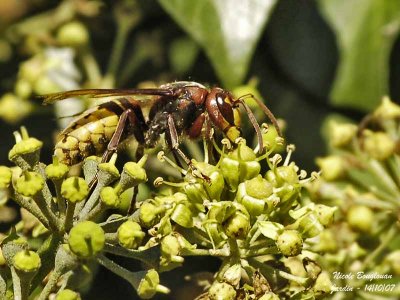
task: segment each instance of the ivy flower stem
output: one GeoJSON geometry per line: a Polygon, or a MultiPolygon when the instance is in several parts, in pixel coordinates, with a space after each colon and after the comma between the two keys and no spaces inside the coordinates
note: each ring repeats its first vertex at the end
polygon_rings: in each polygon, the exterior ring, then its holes
{"type": "Polygon", "coordinates": [[[44,300],[48,299],[48,297],[62,275],[62,273],[58,272],[55,269],[50,275],[46,284],[40,294],[37,300],[44,300]]]}
{"type": "Polygon", "coordinates": [[[72,202],[68,202],[65,219],[64,226],[64,232],[68,232],[70,228],[71,228],[73,224],[74,214],[76,206],[76,203],[72,202]]]}
{"type": "Polygon", "coordinates": [[[13,285],[14,299],[19,300],[27,300],[29,295],[30,284],[25,284],[21,282],[21,278],[18,275],[15,268],[12,266],[9,268],[11,269],[11,273],[13,285]]]}
{"type": "Polygon", "coordinates": [[[19,205],[27,210],[37,218],[46,228],[50,228],[49,222],[35,202],[32,199],[23,197],[19,194],[15,193],[14,197],[14,201],[19,205]]]}

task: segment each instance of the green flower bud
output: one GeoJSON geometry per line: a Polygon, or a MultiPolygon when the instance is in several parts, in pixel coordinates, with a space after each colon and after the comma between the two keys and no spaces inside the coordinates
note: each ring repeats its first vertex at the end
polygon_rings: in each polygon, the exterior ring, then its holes
{"type": "Polygon", "coordinates": [[[256,161],[256,156],[251,148],[243,144],[239,144],[237,148],[232,151],[225,157],[222,160],[220,168],[223,175],[225,179],[228,184],[231,191],[236,191],[239,183],[245,180],[250,179],[258,175],[261,169],[261,167],[258,161],[256,161]]]}
{"type": "Polygon", "coordinates": [[[100,192],[100,199],[103,204],[108,207],[113,208],[117,208],[120,204],[120,199],[115,190],[115,189],[109,186],[102,188],[102,190],[100,192]]]}
{"type": "Polygon", "coordinates": [[[350,227],[354,230],[366,233],[370,233],[372,229],[374,218],[374,213],[369,207],[361,205],[355,205],[351,207],[350,208],[347,213],[347,221],[350,227]]]}
{"type": "Polygon", "coordinates": [[[357,132],[358,129],[356,125],[348,123],[340,123],[334,120],[332,120],[329,124],[329,140],[330,144],[334,147],[344,147],[350,144],[352,140],[355,136],[357,132]]]}
{"type": "Polygon", "coordinates": [[[223,225],[225,233],[226,233],[228,237],[238,239],[242,239],[246,238],[248,233],[250,229],[250,221],[249,216],[239,211],[236,211],[233,215],[226,220],[223,225]]]}
{"type": "Polygon", "coordinates": [[[301,233],[304,238],[311,238],[316,236],[320,234],[324,229],[322,225],[319,221],[318,218],[314,212],[309,212],[299,219],[297,220],[298,228],[297,228],[301,233]]]}
{"type": "Polygon", "coordinates": [[[147,175],[145,170],[143,167],[147,159],[147,156],[143,156],[138,163],[133,162],[129,162],[125,164],[121,176],[119,185],[116,188],[118,192],[120,191],[122,192],[127,189],[138,185],[147,181],[147,175]]]}
{"type": "Polygon", "coordinates": [[[64,164],[59,162],[58,158],[55,155],[53,158],[53,163],[49,165],[45,168],[45,171],[46,177],[52,180],[58,180],[62,179],[67,175],[69,171],[69,167],[68,166],[64,164]]]}
{"type": "Polygon", "coordinates": [[[99,173],[99,178],[104,175],[100,174],[102,173],[106,173],[107,177],[109,177],[110,178],[106,181],[108,182],[112,182],[120,177],[120,174],[118,169],[116,168],[114,159],[112,161],[105,163],[101,163],[98,165],[99,173]]]}
{"type": "Polygon", "coordinates": [[[266,293],[262,296],[259,298],[257,299],[260,300],[278,300],[280,299],[279,296],[272,292],[268,292],[266,293]]]}
{"type": "Polygon", "coordinates": [[[382,102],[378,108],[374,111],[373,115],[377,118],[383,120],[393,119],[398,118],[400,117],[400,106],[395,103],[391,101],[389,97],[385,96],[384,98],[383,96],[382,102]]]}
{"type": "Polygon", "coordinates": [[[132,283],[141,299],[149,299],[153,297],[158,290],[159,286],[159,276],[156,270],[152,269],[140,273],[144,273],[142,279],[138,282],[132,283]]]}
{"type": "Polygon", "coordinates": [[[334,214],[337,209],[337,207],[331,207],[324,205],[318,204],[316,205],[315,206],[315,213],[317,217],[319,222],[323,225],[326,226],[330,225],[333,221],[334,217],[334,214]]]}
{"type": "Polygon", "coordinates": [[[81,299],[80,295],[76,292],[69,289],[65,289],[61,291],[56,295],[56,296],[55,300],[81,300],[81,299]]]}
{"type": "Polygon", "coordinates": [[[194,182],[191,181],[184,185],[183,190],[186,195],[191,202],[197,204],[201,204],[195,206],[201,208],[204,200],[208,199],[207,193],[203,183],[198,181],[194,182]]]}
{"type": "Polygon", "coordinates": [[[363,130],[363,150],[371,157],[378,160],[384,160],[391,156],[394,153],[396,145],[395,141],[387,134],[383,132],[374,132],[367,130],[363,130]]]}
{"type": "Polygon", "coordinates": [[[84,221],[79,223],[72,228],[69,234],[68,244],[72,252],[81,258],[89,258],[94,256],[98,254],[103,249],[105,242],[105,234],[102,228],[97,224],[93,222],[89,221],[84,221]]]}
{"type": "Polygon", "coordinates": [[[296,230],[284,230],[278,237],[277,241],[276,239],[276,244],[278,248],[284,256],[296,256],[300,254],[302,250],[303,246],[303,242],[301,234],[296,230]]]}
{"type": "Polygon", "coordinates": [[[89,35],[88,31],[82,23],[75,21],[62,25],[59,30],[56,37],[59,44],[63,46],[76,47],[87,45],[89,40],[89,35]]]}
{"type": "Polygon", "coordinates": [[[43,144],[42,142],[34,138],[29,137],[27,130],[23,127],[21,127],[21,133],[15,131],[14,134],[16,139],[16,143],[10,151],[8,156],[10,161],[11,160],[23,169],[33,168],[33,166],[37,164],[39,160],[40,150],[43,144]]]}
{"type": "Polygon", "coordinates": [[[130,220],[129,220],[121,224],[121,225],[118,229],[118,240],[120,245],[125,248],[132,249],[136,249],[141,245],[142,241],[145,236],[145,234],[138,223],[130,220]]]}
{"type": "Polygon", "coordinates": [[[278,185],[290,184],[291,185],[296,184],[300,181],[299,180],[297,172],[297,165],[296,167],[294,163],[292,163],[286,166],[281,166],[276,168],[275,171],[276,178],[278,185]]]}
{"type": "Polygon", "coordinates": [[[259,216],[260,214],[269,212],[279,203],[279,198],[275,197],[270,198],[273,192],[273,188],[271,184],[266,180],[261,177],[261,174],[256,177],[239,184],[238,189],[236,196],[236,201],[244,205],[251,216],[259,216]]]}
{"type": "Polygon", "coordinates": [[[171,234],[166,236],[161,240],[160,246],[161,244],[161,251],[163,255],[172,256],[178,256],[182,248],[180,243],[178,239],[175,235],[171,234]]]}
{"type": "Polygon", "coordinates": [[[36,252],[27,250],[22,250],[17,253],[14,257],[13,262],[13,266],[18,270],[28,273],[35,272],[40,268],[41,264],[41,260],[39,256],[36,252]]]}
{"type": "Polygon", "coordinates": [[[338,179],[342,177],[345,173],[345,164],[343,160],[340,156],[333,155],[322,158],[317,158],[316,162],[317,164],[320,168],[322,172],[322,176],[325,180],[329,181],[333,181],[338,179]]]}
{"type": "MultiPolygon", "coordinates": [[[[208,196],[207,199],[212,198],[208,200],[215,200],[219,201],[224,187],[224,178],[216,166],[211,165],[203,162],[193,162],[194,166],[203,174],[209,177],[211,183],[207,183],[202,180],[201,182],[203,187],[206,191],[208,196]]],[[[191,177],[193,176],[188,176],[191,177]]]]}
{"type": "Polygon", "coordinates": [[[151,228],[152,227],[159,222],[160,218],[159,214],[163,211],[164,211],[164,208],[160,208],[156,206],[150,202],[146,201],[140,206],[139,213],[139,217],[142,225],[147,228],[151,228]]]}
{"type": "Polygon", "coordinates": [[[0,166],[0,189],[3,189],[8,188],[8,187],[10,184],[12,176],[12,172],[11,169],[5,166],[0,166]]]}
{"type": "MultiPolygon", "coordinates": [[[[256,98],[262,101],[263,101],[263,99],[258,89],[257,88],[258,83],[258,79],[256,79],[252,78],[247,84],[235,87],[232,91],[232,94],[237,98],[241,97],[241,96],[250,94],[254,96],[256,98]]],[[[259,105],[257,103],[252,97],[248,97],[247,99],[246,97],[246,104],[253,108],[257,110],[259,109],[259,105]]]]}
{"type": "Polygon", "coordinates": [[[237,294],[234,288],[234,287],[227,283],[223,282],[214,282],[211,286],[208,292],[208,296],[210,300],[235,300],[237,294]]]}
{"type": "Polygon", "coordinates": [[[273,126],[269,126],[267,130],[267,131],[262,133],[262,137],[264,145],[268,150],[270,149],[274,149],[274,152],[277,153],[283,152],[285,148],[285,144],[283,139],[279,136],[277,131],[275,127],[273,126]]]}
{"type": "Polygon", "coordinates": [[[17,179],[15,183],[15,188],[18,193],[22,195],[27,197],[31,197],[35,195],[41,190],[43,189],[45,182],[42,176],[39,174],[35,172],[31,172],[25,171],[22,176],[17,179]]]}
{"type": "Polygon", "coordinates": [[[61,188],[61,193],[64,198],[73,203],[79,202],[85,200],[89,193],[89,188],[87,184],[83,178],[79,177],[70,177],[63,181],[61,188]]]}

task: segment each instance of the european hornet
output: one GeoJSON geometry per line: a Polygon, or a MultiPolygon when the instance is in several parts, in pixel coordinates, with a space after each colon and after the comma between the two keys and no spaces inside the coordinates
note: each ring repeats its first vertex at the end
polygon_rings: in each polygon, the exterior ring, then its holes
{"type": "Polygon", "coordinates": [[[253,113],[244,101],[246,97],[253,97],[260,107],[269,118],[280,134],[277,122],[271,111],[260,101],[250,94],[235,99],[231,93],[218,87],[214,87],[209,89],[199,83],[182,81],[165,84],[158,88],[140,89],[89,89],[75,90],[39,96],[47,104],[64,99],[79,96],[87,96],[93,98],[97,98],[121,96],[121,98],[111,100],[85,111],[74,120],[59,134],[54,153],[58,157],[60,162],[70,165],[77,164],[87,157],[93,155],[102,156],[102,162],[107,161],[112,153],[116,152],[120,142],[131,136],[135,137],[139,145],[138,150],[143,152],[145,148],[154,148],[162,135],[165,134],[166,142],[177,161],[181,158],[191,167],[191,161],[179,148],[180,138],[185,135],[191,139],[195,139],[205,134],[205,138],[211,139],[211,127],[220,130],[232,143],[241,135],[239,105],[243,106],[257,134],[260,152],[264,149],[260,128],[253,113]],[[147,117],[144,113],[144,106],[150,107],[147,117]]]}

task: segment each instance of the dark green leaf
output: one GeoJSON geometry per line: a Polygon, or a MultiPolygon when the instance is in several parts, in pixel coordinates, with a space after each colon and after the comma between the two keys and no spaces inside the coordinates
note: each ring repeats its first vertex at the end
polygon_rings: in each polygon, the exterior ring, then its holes
{"type": "Polygon", "coordinates": [[[163,7],[185,31],[187,31],[196,42],[200,44],[208,56],[219,78],[226,87],[231,88],[241,83],[246,75],[249,63],[263,28],[277,0],[254,0],[250,1],[236,0],[158,0],[163,7]]]}
{"type": "Polygon", "coordinates": [[[390,52],[394,41],[398,34],[400,26],[400,0],[353,0],[349,1],[337,0],[319,0],[320,6],[324,15],[336,34],[340,55],[340,60],[331,96],[333,105],[351,107],[367,111],[373,109],[379,102],[382,96],[389,92],[389,64],[390,52]]]}

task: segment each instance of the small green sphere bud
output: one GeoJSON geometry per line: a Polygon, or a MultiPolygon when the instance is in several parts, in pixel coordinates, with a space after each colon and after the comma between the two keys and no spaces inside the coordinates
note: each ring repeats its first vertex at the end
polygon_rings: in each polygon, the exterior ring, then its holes
{"type": "Polygon", "coordinates": [[[107,163],[100,163],[98,166],[99,170],[101,170],[108,173],[112,176],[116,178],[118,178],[120,176],[119,171],[113,163],[109,162],[107,163]]]}
{"type": "Polygon", "coordinates": [[[159,220],[159,215],[160,211],[155,205],[150,202],[144,202],[140,207],[140,215],[139,215],[142,226],[143,224],[146,228],[150,228],[156,224],[159,220]]]}
{"type": "Polygon", "coordinates": [[[83,178],[79,177],[70,177],[63,181],[61,188],[61,193],[64,198],[73,203],[79,202],[85,200],[89,193],[89,188],[87,184],[83,178]]]}
{"type": "Polygon", "coordinates": [[[373,132],[368,130],[364,130],[363,135],[364,140],[363,141],[363,148],[365,152],[373,158],[379,160],[385,160],[394,153],[396,145],[395,141],[387,134],[383,132],[373,132]]]}
{"type": "MultiPolygon", "coordinates": [[[[224,186],[224,178],[222,174],[218,169],[218,168],[212,165],[202,162],[193,162],[194,166],[203,174],[209,177],[210,181],[211,182],[207,183],[202,182],[202,186],[207,192],[209,196],[206,198],[211,197],[211,199],[220,200],[221,194],[223,190],[224,186]]],[[[187,177],[191,177],[193,176],[189,176],[187,177]]]]}
{"type": "Polygon", "coordinates": [[[55,300],[81,300],[81,299],[80,295],[76,292],[69,289],[65,289],[61,291],[57,294],[55,300]]]}
{"type": "Polygon", "coordinates": [[[118,229],[118,239],[119,243],[122,247],[130,249],[134,249],[138,248],[141,244],[143,239],[145,236],[145,234],[138,223],[130,220],[129,220],[121,224],[121,225],[118,229]]]}
{"type": "Polygon", "coordinates": [[[87,29],[82,23],[75,21],[67,23],[61,26],[57,34],[57,40],[61,46],[79,47],[87,44],[89,40],[89,34],[87,29]]]}
{"type": "Polygon", "coordinates": [[[84,221],[79,223],[72,228],[69,235],[68,243],[71,250],[76,255],[81,258],[89,258],[94,256],[98,254],[103,249],[105,242],[105,234],[102,228],[97,224],[93,222],[89,221],[84,221]]]}
{"type": "Polygon", "coordinates": [[[373,115],[377,118],[383,120],[393,119],[398,118],[400,117],[400,106],[395,103],[391,101],[389,97],[385,96],[382,100],[382,102],[380,106],[374,111],[373,115]]]}
{"type": "Polygon", "coordinates": [[[242,239],[246,238],[248,233],[250,229],[250,221],[248,216],[244,214],[239,211],[236,211],[235,214],[230,217],[224,222],[223,226],[228,237],[238,239],[242,239]]]}
{"type": "Polygon", "coordinates": [[[118,205],[119,207],[121,201],[114,188],[108,186],[101,189],[100,196],[101,202],[106,206],[112,208],[118,208],[118,205]]]}
{"type": "Polygon", "coordinates": [[[159,276],[156,270],[152,269],[151,269],[146,272],[146,273],[144,277],[140,280],[139,284],[136,288],[138,294],[141,299],[149,299],[153,297],[157,291],[157,290],[159,286],[159,276]]]}
{"type": "Polygon", "coordinates": [[[164,237],[161,242],[161,251],[164,255],[171,256],[179,255],[179,254],[181,250],[181,246],[177,237],[171,234],[164,237]]]}
{"type": "Polygon", "coordinates": [[[41,264],[41,260],[39,256],[36,252],[27,250],[21,250],[14,256],[13,263],[14,267],[19,270],[28,273],[35,272],[40,268],[41,264]]]}
{"type": "Polygon", "coordinates": [[[256,156],[251,148],[241,143],[237,148],[232,151],[225,157],[222,160],[220,169],[225,179],[228,184],[231,191],[236,191],[239,183],[252,178],[258,175],[261,169],[260,163],[256,160],[256,156]]]}
{"type": "Polygon", "coordinates": [[[333,181],[338,179],[342,177],[345,173],[345,167],[343,159],[339,156],[338,156],[333,155],[322,158],[317,158],[316,162],[317,164],[320,168],[322,173],[322,177],[326,180],[329,181],[333,181]]]}
{"type": "Polygon", "coordinates": [[[283,152],[285,148],[285,144],[283,140],[278,134],[277,129],[273,126],[269,126],[266,132],[262,133],[262,137],[264,145],[268,149],[274,149],[273,151],[277,153],[283,152]]]}
{"type": "Polygon", "coordinates": [[[374,214],[373,212],[369,207],[361,205],[355,205],[350,208],[347,213],[347,221],[351,228],[357,231],[363,232],[366,233],[371,233],[374,218],[374,214]]]}
{"type": "Polygon", "coordinates": [[[303,241],[300,233],[296,230],[284,230],[278,237],[276,244],[278,248],[284,256],[295,256],[301,253],[303,245],[303,241]]]}
{"type": "Polygon", "coordinates": [[[316,205],[315,206],[315,212],[319,222],[323,225],[326,226],[332,224],[334,218],[334,214],[337,209],[337,207],[331,207],[324,205],[318,204],[316,205]]]}
{"type": "Polygon", "coordinates": [[[280,299],[278,295],[272,292],[268,292],[266,293],[262,296],[259,298],[257,299],[260,300],[278,300],[280,299]]]}
{"type": "Polygon", "coordinates": [[[237,294],[234,288],[234,287],[227,283],[221,282],[214,282],[211,286],[208,292],[209,299],[212,300],[232,300],[236,299],[237,294]]]}
{"type": "Polygon", "coordinates": [[[57,157],[55,155],[53,158],[53,163],[49,165],[45,168],[45,171],[46,177],[52,180],[58,180],[62,179],[67,175],[69,171],[69,167],[68,166],[64,164],[59,162],[57,157]]]}
{"type": "Polygon", "coordinates": [[[238,189],[236,196],[236,201],[244,205],[250,215],[255,216],[265,213],[271,210],[279,203],[275,200],[279,200],[277,197],[274,201],[267,198],[272,194],[273,190],[272,184],[265,179],[259,175],[256,177],[239,184],[238,189]]]}
{"type": "Polygon", "coordinates": [[[8,187],[10,184],[12,176],[12,172],[11,169],[5,166],[0,166],[0,189],[8,188],[8,187]]]}
{"type": "Polygon", "coordinates": [[[297,167],[293,164],[289,164],[291,165],[277,167],[275,171],[277,183],[280,185],[287,184],[295,184],[299,182],[299,180],[296,168],[297,167]]]}
{"type": "Polygon", "coordinates": [[[135,180],[139,183],[146,182],[147,180],[147,175],[145,170],[142,166],[137,163],[133,162],[129,162],[124,165],[124,171],[128,174],[135,180]]]}
{"type": "Polygon", "coordinates": [[[344,147],[350,144],[352,140],[355,136],[357,132],[357,126],[353,124],[347,123],[340,123],[334,120],[332,120],[329,125],[329,140],[330,144],[334,147],[344,147]]]}
{"type": "Polygon", "coordinates": [[[9,154],[9,159],[13,161],[17,156],[19,156],[36,152],[40,150],[43,144],[42,142],[34,138],[28,137],[17,142],[10,151],[9,154]]]}
{"type": "Polygon", "coordinates": [[[24,196],[29,197],[36,195],[39,191],[43,189],[45,181],[41,175],[35,172],[31,172],[25,171],[22,176],[17,179],[15,183],[15,188],[18,193],[24,196]]]}

